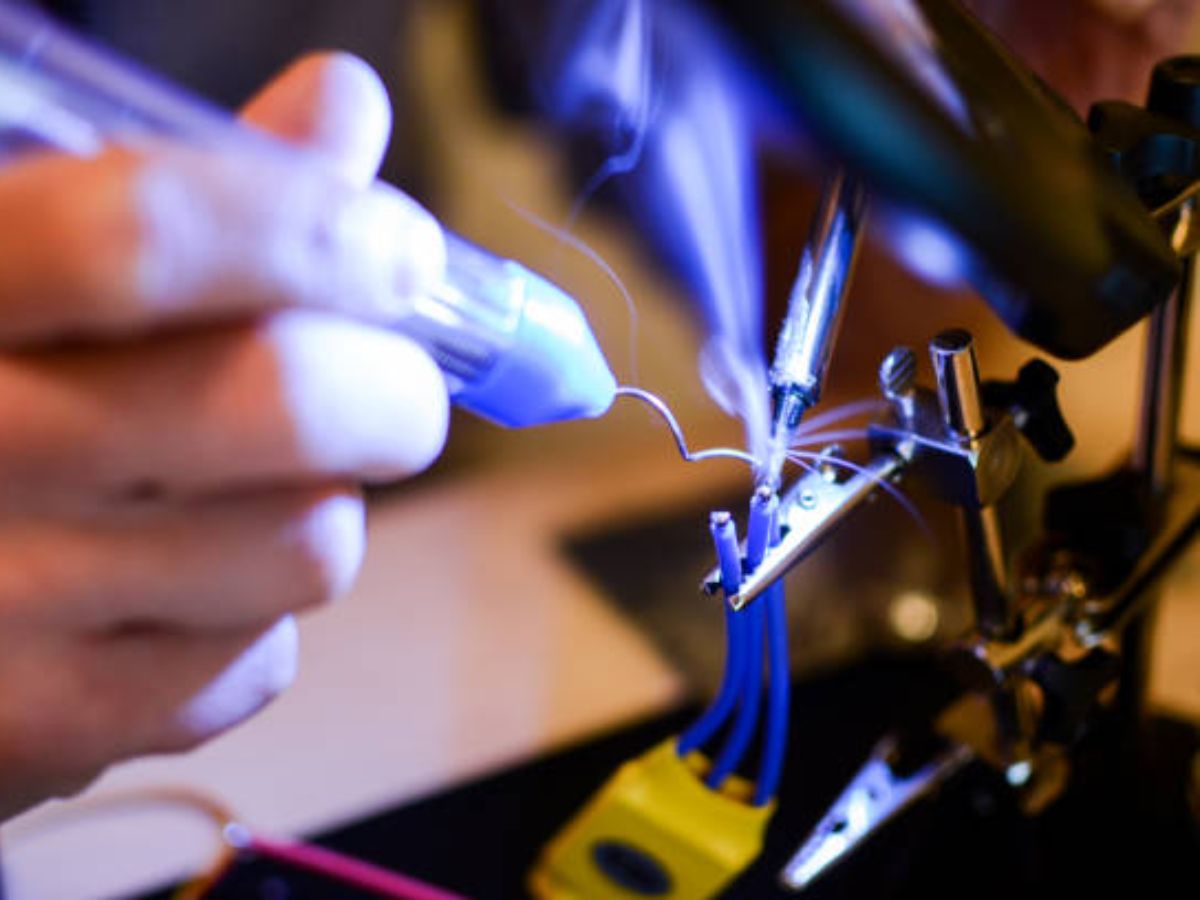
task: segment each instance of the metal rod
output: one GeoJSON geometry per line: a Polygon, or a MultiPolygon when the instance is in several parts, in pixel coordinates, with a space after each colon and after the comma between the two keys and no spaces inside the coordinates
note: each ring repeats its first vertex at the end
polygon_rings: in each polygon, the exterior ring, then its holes
{"type": "MultiPolygon", "coordinates": [[[[1015,617],[1008,589],[1007,562],[998,515],[992,506],[978,506],[969,504],[962,507],[962,518],[970,580],[978,627],[983,634],[992,639],[1002,639],[1013,634],[1015,617]]],[[[965,442],[977,440],[987,429],[987,420],[981,395],[978,369],[971,333],[961,329],[951,329],[938,334],[930,343],[929,348],[937,383],[938,395],[944,426],[951,436],[965,442]]]]}
{"type": "Polygon", "coordinates": [[[1132,461],[1133,468],[1142,475],[1153,499],[1162,499],[1170,486],[1182,395],[1186,355],[1187,321],[1194,284],[1194,261],[1191,257],[1183,259],[1183,277],[1174,295],[1153,313],[1148,323],[1142,378],[1142,396],[1132,461]]]}
{"type": "Polygon", "coordinates": [[[979,630],[991,639],[1005,639],[1013,634],[1015,618],[1008,588],[1007,564],[999,519],[995,506],[973,507],[967,506],[962,511],[971,589],[979,630]]]}
{"type": "MultiPolygon", "coordinates": [[[[1179,285],[1169,300],[1153,312],[1148,323],[1142,369],[1142,396],[1131,464],[1140,475],[1151,504],[1152,529],[1159,532],[1165,527],[1171,499],[1187,349],[1187,325],[1194,285],[1195,267],[1194,247],[1188,246],[1194,230],[1194,197],[1180,207],[1180,218],[1172,234],[1172,244],[1182,256],[1182,275],[1179,285]]],[[[1150,623],[1159,593],[1158,587],[1146,587],[1139,592],[1132,606],[1140,612],[1135,616],[1127,613],[1126,625],[1121,631],[1121,666],[1118,711],[1130,733],[1136,733],[1144,710],[1148,682],[1150,623]]]]}
{"type": "Polygon", "coordinates": [[[946,427],[956,436],[968,440],[977,437],[986,430],[986,419],[980,394],[978,370],[971,334],[963,329],[952,329],[941,333],[930,342],[930,352],[937,382],[939,398],[946,427]]]}

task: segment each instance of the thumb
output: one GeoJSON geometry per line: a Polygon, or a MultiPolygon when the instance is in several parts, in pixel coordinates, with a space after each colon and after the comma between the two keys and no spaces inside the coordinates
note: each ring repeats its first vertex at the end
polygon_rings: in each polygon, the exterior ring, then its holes
{"type": "Polygon", "coordinates": [[[366,186],[375,176],[386,148],[391,129],[391,107],[384,84],[368,64],[353,55],[337,52],[322,52],[303,56],[288,66],[246,103],[241,112],[243,121],[297,145],[303,146],[329,162],[333,169],[357,186],[366,186]]]}

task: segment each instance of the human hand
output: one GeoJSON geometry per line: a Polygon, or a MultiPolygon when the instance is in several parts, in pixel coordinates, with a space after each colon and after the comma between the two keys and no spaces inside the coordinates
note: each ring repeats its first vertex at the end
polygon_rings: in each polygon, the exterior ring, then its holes
{"type": "Polygon", "coordinates": [[[440,276],[445,251],[437,224],[408,198],[382,185],[368,189],[386,142],[391,109],[378,79],[357,59],[326,55],[303,59],[265,89],[243,112],[249,121],[309,149],[312,160],[255,160],[166,145],[140,152],[116,149],[85,161],[46,153],[0,169],[0,663],[0,817],[83,786],[109,763],[132,755],[187,749],[252,714],[290,683],[296,668],[297,636],[291,613],[329,601],[349,585],[362,556],[364,514],[357,483],[405,476],[426,466],[442,447],[447,421],[446,391],[439,370],[417,345],[377,325],[440,276]]]}

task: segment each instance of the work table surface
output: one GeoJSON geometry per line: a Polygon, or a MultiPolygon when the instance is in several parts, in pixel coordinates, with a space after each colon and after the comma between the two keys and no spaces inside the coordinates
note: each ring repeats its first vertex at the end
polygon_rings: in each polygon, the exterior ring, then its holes
{"type": "MultiPolygon", "coordinates": [[[[281,834],[306,834],[340,824],[670,706],[683,698],[683,680],[654,648],[559,551],[565,534],[695,499],[697,475],[658,446],[589,470],[584,479],[576,465],[538,466],[536,471],[507,468],[442,479],[376,501],[370,510],[370,546],[362,574],[349,598],[302,620],[304,660],[295,686],[259,717],[194,753],[127,763],[111,771],[80,800],[47,805],[5,826],[3,838],[16,856],[22,845],[37,847],[27,895],[43,898],[115,895],[160,883],[204,862],[203,842],[186,840],[147,817],[99,816],[87,828],[61,829],[62,817],[77,818],[82,804],[136,788],[184,785],[223,799],[253,826],[281,834]],[[106,853],[94,852],[101,833],[106,853]]],[[[1185,560],[1165,600],[1155,660],[1155,693],[1158,704],[1200,718],[1200,560],[1194,552],[1185,560]]],[[[706,472],[703,485],[728,488],[745,476],[733,467],[706,472]]]]}

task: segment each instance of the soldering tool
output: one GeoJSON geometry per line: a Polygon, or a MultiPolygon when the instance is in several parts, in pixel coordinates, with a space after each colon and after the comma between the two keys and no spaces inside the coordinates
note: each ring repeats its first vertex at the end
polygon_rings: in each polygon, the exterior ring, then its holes
{"type": "MultiPolygon", "coordinates": [[[[393,325],[422,344],[443,369],[454,403],[501,425],[517,427],[603,414],[612,403],[617,385],[580,306],[559,287],[516,262],[496,256],[449,232],[446,236],[447,264],[443,281],[393,325]]],[[[243,127],[222,110],[82,40],[38,12],[6,4],[0,5],[0,158],[28,149],[49,148],[80,155],[96,153],[108,143],[134,142],[149,135],[167,135],[192,143],[240,152],[299,153],[283,143],[243,127]]]]}
{"type": "Polygon", "coordinates": [[[774,489],[779,488],[783,466],[803,415],[819,401],[844,309],[844,299],[859,246],[865,203],[863,188],[839,170],[830,180],[823,191],[808,243],[804,249],[778,340],[769,378],[773,404],[773,418],[767,458],[760,474],[760,482],[774,489]]]}

